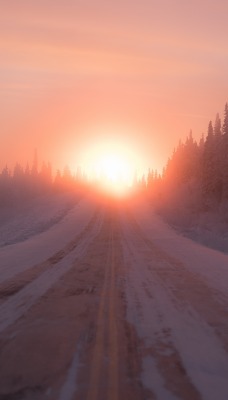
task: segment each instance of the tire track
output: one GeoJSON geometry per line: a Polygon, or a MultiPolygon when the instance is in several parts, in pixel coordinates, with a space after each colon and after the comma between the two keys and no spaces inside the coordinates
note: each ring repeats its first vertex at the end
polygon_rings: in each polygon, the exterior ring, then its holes
{"type": "Polygon", "coordinates": [[[118,364],[118,335],[116,321],[116,300],[115,277],[115,257],[113,233],[113,225],[111,222],[110,234],[108,246],[108,254],[107,258],[104,282],[101,294],[97,320],[97,328],[90,372],[89,386],[87,396],[87,400],[96,400],[101,398],[101,387],[104,383],[104,377],[106,373],[105,362],[106,351],[109,362],[108,367],[107,389],[106,400],[118,400],[119,365],[118,364]],[[105,342],[106,330],[108,335],[108,348],[106,349],[105,342]]]}
{"type": "MultiPolygon", "coordinates": [[[[123,245],[126,259],[128,260],[128,284],[126,289],[128,293],[128,317],[136,326],[139,337],[144,338],[145,345],[143,359],[144,369],[142,373],[143,382],[160,399],[167,398],[172,399],[177,397],[183,400],[199,399],[203,398],[208,400],[216,398],[227,399],[228,391],[227,379],[228,373],[228,360],[222,344],[215,329],[210,326],[205,310],[214,304],[212,311],[216,317],[219,305],[211,295],[210,290],[204,290],[205,283],[199,280],[195,295],[193,284],[190,290],[185,291],[186,285],[192,274],[182,264],[155,246],[149,239],[145,238],[133,218],[122,214],[123,245]],[[200,304],[198,295],[202,286],[204,312],[199,313],[202,306],[202,296],[200,304]],[[168,393],[162,391],[162,385],[169,389],[168,393]],[[151,378],[147,370],[151,369],[151,378]],[[198,298],[198,308],[195,298],[198,298]]],[[[224,313],[220,313],[219,317],[221,330],[226,337],[226,317],[224,313]]],[[[195,278],[197,283],[197,274],[195,278]]]]}
{"type": "Polygon", "coordinates": [[[5,300],[8,297],[16,293],[23,288],[29,283],[36,278],[42,273],[49,268],[53,267],[77,247],[79,241],[83,238],[87,231],[89,231],[91,227],[96,221],[97,217],[98,219],[99,210],[97,209],[88,224],[83,231],[78,234],[68,243],[61,249],[56,252],[46,260],[33,266],[22,272],[5,281],[4,283],[0,284],[0,300],[3,299],[5,300]]]}
{"type": "Polygon", "coordinates": [[[147,256],[153,253],[153,257],[156,257],[158,261],[152,266],[148,264],[148,268],[152,273],[156,273],[157,277],[160,281],[160,285],[163,285],[169,292],[169,294],[178,307],[182,308],[186,308],[190,305],[215,331],[222,342],[228,354],[228,302],[221,292],[210,287],[207,284],[199,274],[191,271],[185,267],[184,263],[159,248],[150,240],[144,235],[132,214],[129,218],[134,234],[140,238],[141,242],[142,250],[147,256]]]}
{"type": "MultiPolygon", "coordinates": [[[[60,278],[74,266],[74,262],[82,257],[85,253],[89,245],[94,239],[100,230],[104,214],[96,212],[94,216],[82,233],[61,250],[47,260],[47,269],[27,284],[26,282],[24,287],[14,294],[0,306],[0,332],[2,332],[12,324],[15,322],[33,306],[60,278]]],[[[39,268],[37,268],[38,272],[39,273],[39,268]]]]}
{"type": "Polygon", "coordinates": [[[141,400],[146,398],[138,377],[140,369],[140,358],[137,337],[133,326],[126,321],[126,299],[124,289],[124,273],[122,248],[120,238],[119,220],[115,208],[108,206],[101,231],[92,247],[97,249],[94,263],[97,269],[96,276],[99,282],[94,299],[95,312],[87,330],[82,333],[81,338],[75,344],[76,349],[60,392],[59,400],[79,400],[83,399],[90,400],[115,400],[124,399],[141,400]]]}
{"type": "Polygon", "coordinates": [[[57,224],[56,228],[31,237],[27,241],[14,244],[0,249],[0,287],[5,285],[30,269],[34,267],[43,265],[48,259],[55,258],[50,262],[54,262],[56,256],[58,262],[61,255],[61,248],[63,252],[62,256],[64,256],[65,246],[67,248],[68,244],[83,232],[85,228],[88,224],[97,208],[94,203],[92,206],[90,199],[85,199],[77,204],[63,220],[64,222],[57,224]]]}

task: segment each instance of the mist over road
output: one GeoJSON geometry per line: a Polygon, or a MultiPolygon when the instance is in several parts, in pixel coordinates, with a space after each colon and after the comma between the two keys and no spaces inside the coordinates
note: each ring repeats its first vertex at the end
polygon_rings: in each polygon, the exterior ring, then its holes
{"type": "Polygon", "coordinates": [[[40,229],[40,215],[36,215],[37,222],[25,239],[23,234],[29,214],[20,215],[20,225],[15,219],[1,228],[11,239],[12,233],[10,226],[18,227],[16,238],[7,245],[2,244],[0,250],[0,400],[39,400],[43,399],[60,400],[139,400],[143,399],[174,400],[178,399],[189,400],[227,400],[228,393],[228,256],[197,244],[177,234],[154,214],[148,201],[142,198],[121,200],[95,198],[91,197],[71,202],[62,198],[57,201],[54,210],[50,198],[47,206],[45,228],[40,229]]]}

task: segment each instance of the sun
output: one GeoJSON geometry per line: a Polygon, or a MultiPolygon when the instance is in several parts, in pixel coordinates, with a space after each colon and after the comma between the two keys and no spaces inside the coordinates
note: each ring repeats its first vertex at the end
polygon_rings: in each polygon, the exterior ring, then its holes
{"type": "Polygon", "coordinates": [[[88,148],[84,156],[83,168],[86,174],[91,181],[96,183],[99,187],[105,190],[117,194],[122,194],[128,191],[132,184],[136,168],[134,157],[130,150],[120,142],[106,141],[88,148]]]}
{"type": "Polygon", "coordinates": [[[102,178],[106,179],[114,183],[121,182],[127,182],[130,178],[130,167],[126,159],[125,159],[118,154],[113,153],[109,153],[102,156],[101,154],[100,159],[99,161],[98,159],[97,168],[98,174],[102,178]]]}
{"type": "Polygon", "coordinates": [[[116,194],[123,194],[131,184],[133,171],[133,167],[129,159],[122,149],[122,151],[118,150],[111,150],[106,148],[105,150],[95,152],[91,165],[92,178],[96,180],[100,187],[105,190],[116,194]]]}
{"type": "Polygon", "coordinates": [[[89,181],[95,184],[95,187],[104,189],[107,193],[121,194],[128,193],[134,182],[137,174],[137,178],[143,175],[145,168],[145,159],[142,158],[139,143],[135,141],[136,134],[132,128],[124,125],[111,124],[102,124],[90,126],[82,132],[82,136],[86,138],[84,143],[80,150],[79,156],[77,160],[78,164],[89,181]]]}

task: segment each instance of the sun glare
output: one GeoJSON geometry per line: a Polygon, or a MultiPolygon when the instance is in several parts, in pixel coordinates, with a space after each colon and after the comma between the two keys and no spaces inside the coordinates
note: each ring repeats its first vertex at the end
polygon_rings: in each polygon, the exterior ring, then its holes
{"type": "Polygon", "coordinates": [[[113,182],[122,181],[123,181],[127,182],[130,178],[130,168],[126,160],[122,159],[118,154],[111,153],[103,156],[102,157],[102,154],[100,159],[97,163],[97,167],[98,175],[113,182]]]}
{"type": "Polygon", "coordinates": [[[90,144],[86,149],[82,157],[82,167],[89,179],[95,182],[98,186],[107,191],[117,194],[124,194],[131,186],[137,169],[138,169],[136,153],[133,152],[126,143],[117,140],[116,135],[113,134],[108,140],[103,138],[100,142],[93,145],[90,144]]]}
{"type": "Polygon", "coordinates": [[[112,194],[121,195],[127,193],[132,186],[136,176],[139,178],[147,171],[146,159],[141,156],[142,151],[141,144],[135,139],[138,135],[137,127],[125,124],[112,123],[103,123],[85,126],[81,131],[81,136],[84,137],[84,142],[80,149],[78,156],[75,160],[89,181],[93,183],[96,187],[112,194]]]}
{"type": "Polygon", "coordinates": [[[100,183],[101,186],[109,191],[122,192],[130,186],[132,181],[133,167],[127,154],[123,154],[124,152],[111,150],[106,148],[102,150],[100,149],[94,150],[93,157],[90,158],[89,168],[90,172],[90,177],[100,183]]]}

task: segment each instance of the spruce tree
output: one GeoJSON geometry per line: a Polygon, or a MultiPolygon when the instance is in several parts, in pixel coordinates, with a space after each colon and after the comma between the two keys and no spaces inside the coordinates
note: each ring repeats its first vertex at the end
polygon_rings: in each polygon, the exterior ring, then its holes
{"type": "Polygon", "coordinates": [[[215,188],[215,193],[218,201],[222,200],[221,199],[223,189],[222,188],[223,184],[222,183],[222,170],[221,153],[222,147],[221,149],[222,143],[222,135],[221,120],[219,115],[217,112],[214,125],[214,168],[215,188]]]}
{"type": "Polygon", "coordinates": [[[223,134],[228,137],[228,103],[226,103],[224,113],[224,117],[223,130],[223,134]]]}
{"type": "Polygon", "coordinates": [[[223,194],[223,198],[227,199],[228,197],[228,103],[226,103],[224,113],[224,119],[222,133],[223,133],[221,143],[221,164],[222,174],[223,194]]]}
{"type": "Polygon", "coordinates": [[[213,128],[212,121],[210,121],[208,127],[208,131],[204,147],[202,162],[202,189],[204,204],[208,206],[212,201],[216,195],[216,188],[215,165],[215,157],[214,136],[214,132],[213,128]]]}
{"type": "Polygon", "coordinates": [[[221,124],[221,120],[219,115],[217,112],[214,125],[214,134],[216,139],[217,137],[220,138],[222,134],[221,124]]]}

